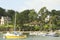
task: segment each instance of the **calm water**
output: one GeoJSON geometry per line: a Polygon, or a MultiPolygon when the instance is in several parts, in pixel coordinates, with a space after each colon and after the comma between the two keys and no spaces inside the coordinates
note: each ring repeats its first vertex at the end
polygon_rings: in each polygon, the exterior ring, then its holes
{"type": "Polygon", "coordinates": [[[60,40],[60,37],[49,37],[45,36],[47,37],[43,36],[28,36],[27,38],[23,39],[18,39],[20,38],[16,39],[4,39],[2,38],[2,34],[0,34],[0,40],[60,40]]]}

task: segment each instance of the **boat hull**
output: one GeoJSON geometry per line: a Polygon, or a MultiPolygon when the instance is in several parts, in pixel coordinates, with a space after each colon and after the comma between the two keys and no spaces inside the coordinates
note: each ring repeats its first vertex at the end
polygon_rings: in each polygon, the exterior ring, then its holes
{"type": "Polygon", "coordinates": [[[5,38],[26,38],[28,36],[24,35],[20,35],[22,36],[5,36],[5,38]]]}

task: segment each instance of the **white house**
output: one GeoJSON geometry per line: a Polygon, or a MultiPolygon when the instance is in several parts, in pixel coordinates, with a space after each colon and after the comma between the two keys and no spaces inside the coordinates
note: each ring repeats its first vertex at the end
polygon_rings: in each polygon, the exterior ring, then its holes
{"type": "Polygon", "coordinates": [[[1,20],[1,25],[4,24],[4,17],[2,15],[1,20]]]}
{"type": "Polygon", "coordinates": [[[11,20],[11,18],[2,16],[0,20],[0,24],[3,25],[7,23],[7,21],[10,22],[11,20]]]}
{"type": "Polygon", "coordinates": [[[50,18],[50,15],[47,15],[46,19],[45,17],[45,22],[48,22],[50,18]]]}

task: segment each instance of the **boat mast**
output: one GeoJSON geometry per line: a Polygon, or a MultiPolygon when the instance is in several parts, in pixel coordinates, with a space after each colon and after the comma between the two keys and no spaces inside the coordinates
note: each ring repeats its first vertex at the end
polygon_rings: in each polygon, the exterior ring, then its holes
{"type": "Polygon", "coordinates": [[[15,16],[14,21],[15,19],[14,24],[14,31],[16,31],[16,27],[15,29],[16,25],[16,13],[15,11],[15,16]]]}
{"type": "MultiPolygon", "coordinates": [[[[8,15],[7,17],[7,26],[8,28],[8,15]]],[[[8,29],[6,27],[6,31],[8,31],[8,29]]]]}

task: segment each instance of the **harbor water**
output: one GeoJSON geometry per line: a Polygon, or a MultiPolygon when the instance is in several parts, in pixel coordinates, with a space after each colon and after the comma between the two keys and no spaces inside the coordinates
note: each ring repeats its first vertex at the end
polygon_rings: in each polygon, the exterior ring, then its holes
{"type": "Polygon", "coordinates": [[[0,34],[0,40],[60,40],[60,37],[54,37],[42,36],[37,35],[35,36],[27,36],[27,38],[22,39],[20,38],[19,38],[15,39],[17,38],[11,39],[7,39],[3,38],[3,34],[0,34]]]}

